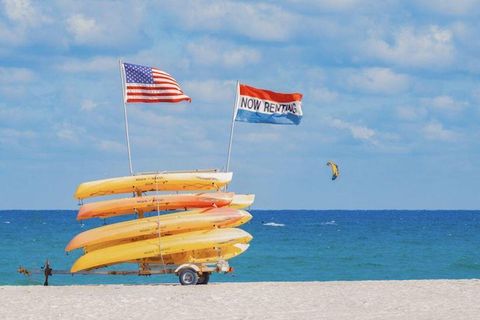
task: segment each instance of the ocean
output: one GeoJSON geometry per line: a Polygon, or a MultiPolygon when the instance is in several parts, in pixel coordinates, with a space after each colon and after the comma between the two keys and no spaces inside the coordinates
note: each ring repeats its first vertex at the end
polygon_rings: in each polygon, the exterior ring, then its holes
{"type": "MultiPolygon", "coordinates": [[[[401,210],[363,211],[252,210],[253,219],[241,228],[254,235],[250,248],[243,254],[229,261],[236,271],[230,274],[216,274],[211,277],[211,282],[290,281],[380,280],[431,279],[457,279],[480,278],[480,211],[405,211],[401,210]]],[[[69,240],[78,233],[103,224],[102,220],[94,219],[80,223],[76,221],[76,211],[0,211],[0,285],[43,285],[43,276],[36,274],[25,276],[17,273],[17,267],[22,266],[28,269],[39,269],[48,257],[53,269],[68,269],[81,254],[78,250],[66,255],[64,249],[69,240]]],[[[177,283],[177,277],[173,275],[138,276],[72,275],[54,275],[50,280],[50,285],[103,284],[126,284],[177,283]]],[[[108,224],[121,219],[108,219],[108,224]]]]}

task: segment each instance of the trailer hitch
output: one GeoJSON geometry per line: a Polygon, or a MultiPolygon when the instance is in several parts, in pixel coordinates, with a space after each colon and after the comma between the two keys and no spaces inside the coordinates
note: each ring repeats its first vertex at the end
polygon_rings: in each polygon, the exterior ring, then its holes
{"type": "Polygon", "coordinates": [[[52,272],[52,268],[50,267],[48,259],[47,259],[44,266],[42,267],[45,278],[44,282],[44,286],[48,286],[48,278],[49,276],[53,276],[52,272]]]}

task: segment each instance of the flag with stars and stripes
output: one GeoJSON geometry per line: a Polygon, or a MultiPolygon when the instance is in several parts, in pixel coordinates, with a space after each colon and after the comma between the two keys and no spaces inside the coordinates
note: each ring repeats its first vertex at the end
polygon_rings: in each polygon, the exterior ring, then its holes
{"type": "Polygon", "coordinates": [[[184,94],[176,80],[169,74],[156,68],[126,63],[122,63],[122,67],[124,72],[124,85],[125,89],[124,96],[124,101],[127,103],[156,103],[167,102],[174,103],[184,101],[191,102],[191,98],[184,94]]]}

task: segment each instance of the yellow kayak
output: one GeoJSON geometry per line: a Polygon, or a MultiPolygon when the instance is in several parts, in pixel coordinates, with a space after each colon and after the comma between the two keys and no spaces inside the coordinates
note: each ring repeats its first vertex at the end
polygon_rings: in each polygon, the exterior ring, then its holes
{"type": "Polygon", "coordinates": [[[166,236],[179,233],[218,228],[235,227],[243,224],[249,221],[252,217],[248,212],[230,208],[216,208],[206,210],[204,209],[173,213],[116,223],[88,230],[77,235],[70,241],[65,250],[70,251],[80,248],[84,248],[87,252],[122,243],[131,242],[152,237],[158,236],[160,224],[160,232],[161,236],[166,236]]]}
{"type": "Polygon", "coordinates": [[[185,252],[169,255],[165,255],[161,257],[143,259],[134,261],[131,261],[137,263],[160,264],[164,264],[169,265],[173,264],[178,265],[186,263],[194,263],[198,264],[203,263],[212,263],[217,262],[220,260],[228,260],[241,254],[249,248],[249,244],[237,243],[237,244],[213,248],[209,248],[202,250],[187,251],[185,252]]]}
{"type": "Polygon", "coordinates": [[[203,250],[210,248],[227,246],[237,244],[246,244],[250,242],[252,238],[250,234],[240,229],[234,228],[227,228],[223,229],[216,229],[205,231],[199,231],[179,234],[170,236],[139,241],[109,247],[89,252],[79,258],[74,264],[71,269],[71,273],[85,270],[94,269],[120,263],[129,262],[135,260],[160,257],[160,254],[165,255],[171,255],[181,253],[186,251],[203,250]]]}
{"type": "Polygon", "coordinates": [[[86,182],[79,185],[75,193],[74,197],[78,199],[124,193],[141,193],[151,191],[182,191],[205,190],[218,190],[230,182],[232,178],[232,172],[215,172],[177,172],[165,173],[145,174],[122,177],[86,182]]]}

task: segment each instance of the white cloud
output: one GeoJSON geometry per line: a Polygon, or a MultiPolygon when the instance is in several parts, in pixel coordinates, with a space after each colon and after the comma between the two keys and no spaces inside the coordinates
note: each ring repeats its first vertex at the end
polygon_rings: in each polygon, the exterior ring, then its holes
{"type": "Polygon", "coordinates": [[[432,121],[424,126],[422,129],[423,134],[427,139],[431,140],[444,141],[451,142],[456,140],[459,138],[459,134],[451,130],[445,129],[442,124],[437,121],[432,121]]]}
{"type": "Polygon", "coordinates": [[[194,61],[202,65],[221,66],[229,68],[242,67],[251,64],[255,64],[260,61],[261,55],[259,51],[255,49],[243,46],[236,46],[225,41],[221,41],[207,38],[204,38],[198,41],[187,44],[187,50],[194,61]]]}
{"type": "Polygon", "coordinates": [[[87,72],[95,73],[98,72],[110,72],[114,70],[118,70],[118,59],[111,57],[94,57],[87,60],[75,59],[71,59],[59,64],[58,68],[63,71],[72,73],[87,72]]]}
{"type": "Polygon", "coordinates": [[[248,143],[249,144],[259,144],[259,140],[264,144],[276,142],[280,141],[282,137],[281,133],[277,132],[273,132],[269,131],[271,132],[263,132],[260,134],[257,132],[252,132],[241,135],[237,138],[239,141],[248,143]],[[261,139],[258,138],[261,136],[261,139]]]}
{"type": "MultiPolygon", "coordinates": [[[[154,152],[163,153],[194,153],[200,150],[207,152],[218,152],[218,144],[214,144],[210,135],[218,129],[212,127],[212,121],[205,121],[204,115],[200,118],[194,116],[190,112],[186,117],[178,114],[185,111],[191,106],[184,104],[169,108],[160,110],[149,107],[144,108],[140,106],[129,109],[129,119],[131,139],[136,149],[148,152],[151,156],[154,152]],[[160,142],[163,150],[157,150],[160,142]],[[153,147],[156,151],[151,151],[153,147]]],[[[224,119],[225,127],[227,129],[229,117],[224,119]]]]}
{"type": "Polygon", "coordinates": [[[3,123],[10,125],[14,125],[20,127],[31,126],[33,122],[33,124],[47,121],[45,112],[44,112],[35,106],[33,107],[5,106],[0,104],[0,124],[3,123]]]}
{"type": "Polygon", "coordinates": [[[473,99],[473,101],[474,101],[478,104],[480,104],[480,86],[475,87],[472,91],[471,94],[471,95],[473,99]]]}
{"type": "Polygon", "coordinates": [[[398,93],[408,89],[409,83],[409,76],[402,74],[398,74],[387,68],[367,68],[365,69],[352,71],[352,73],[347,80],[350,86],[373,93],[392,94],[398,93]]]}
{"type": "Polygon", "coordinates": [[[103,151],[110,152],[116,152],[114,153],[121,152],[125,152],[126,150],[126,145],[118,142],[117,141],[107,140],[98,140],[95,145],[98,149],[103,151]]]}
{"type": "Polygon", "coordinates": [[[425,7],[431,10],[431,11],[446,15],[468,15],[478,13],[478,9],[480,5],[480,0],[457,0],[453,1],[449,0],[419,0],[415,2],[417,5],[425,7]]]}
{"type": "MultiPolygon", "coordinates": [[[[287,2],[291,3],[295,5],[304,5],[310,7],[314,7],[318,8],[322,10],[333,11],[347,11],[352,9],[356,9],[363,6],[367,5],[373,1],[369,0],[324,0],[320,1],[302,0],[288,0],[287,2]]],[[[379,4],[376,1],[375,4],[379,4]]]]}
{"type": "Polygon", "coordinates": [[[468,106],[468,103],[463,101],[458,101],[450,96],[446,95],[442,95],[431,98],[427,98],[419,99],[418,105],[405,105],[397,106],[395,110],[397,116],[401,119],[411,121],[415,121],[419,120],[424,119],[430,114],[434,114],[436,110],[439,111],[444,115],[454,115],[459,113],[468,106]]]}
{"type": "MultiPolygon", "coordinates": [[[[129,123],[133,122],[141,124],[145,128],[149,128],[158,127],[161,123],[163,128],[172,128],[184,126],[184,127],[188,127],[189,122],[188,118],[181,117],[177,117],[171,114],[166,114],[166,112],[157,112],[154,110],[149,110],[146,108],[136,107],[138,108],[129,108],[128,114],[129,118],[129,123]]],[[[185,105],[178,105],[174,108],[176,112],[181,112],[185,105]]]]}
{"type": "Polygon", "coordinates": [[[325,87],[317,87],[309,90],[308,96],[309,100],[313,102],[330,103],[334,102],[338,97],[338,93],[329,89],[325,87]]]}
{"type": "MultiPolygon", "coordinates": [[[[8,51],[14,49],[11,47],[25,44],[34,39],[42,38],[44,35],[45,25],[51,23],[52,19],[45,15],[28,0],[3,0],[1,3],[3,8],[0,8],[0,13],[4,13],[6,19],[2,19],[0,14],[0,44],[5,43],[9,45],[0,49],[0,55],[3,50],[8,51]]],[[[48,42],[48,38],[43,42],[48,42]]]]}
{"type": "Polygon", "coordinates": [[[273,4],[252,2],[246,3],[231,1],[211,2],[213,1],[195,1],[186,6],[180,2],[171,2],[170,8],[173,9],[181,20],[181,25],[190,29],[199,30],[225,31],[234,33],[258,40],[275,41],[284,41],[289,39],[294,34],[297,27],[301,25],[302,21],[300,17],[273,4]]]}
{"type": "Polygon", "coordinates": [[[463,110],[467,105],[467,103],[462,101],[458,101],[447,95],[442,95],[429,99],[425,99],[425,103],[435,109],[443,111],[452,112],[459,112],[463,110]]]}
{"type": "Polygon", "coordinates": [[[2,128],[1,134],[0,136],[7,140],[11,138],[32,138],[36,137],[36,135],[33,131],[29,130],[20,130],[8,128],[2,128]]]}
{"type": "Polygon", "coordinates": [[[27,27],[28,26],[36,26],[46,22],[50,21],[50,19],[42,14],[37,8],[35,8],[29,0],[2,0],[6,15],[10,20],[16,22],[18,25],[27,27]]]}
{"type": "Polygon", "coordinates": [[[185,93],[194,99],[210,102],[217,102],[232,101],[235,90],[236,85],[235,81],[228,80],[224,81],[216,80],[207,80],[203,81],[185,81],[182,86],[185,93]]]}
{"type": "Polygon", "coordinates": [[[84,111],[91,111],[97,107],[98,105],[99,104],[89,99],[85,99],[87,100],[83,100],[81,104],[81,110],[84,111]]]}
{"type": "Polygon", "coordinates": [[[80,137],[83,137],[85,133],[85,129],[84,128],[75,126],[68,123],[62,123],[56,127],[56,129],[55,133],[58,139],[68,142],[75,143],[81,142],[80,141],[80,137]]]}
{"type": "MultiPolygon", "coordinates": [[[[7,43],[10,45],[17,45],[21,43],[25,40],[25,36],[21,30],[12,29],[5,24],[0,21],[0,43],[7,43]]],[[[2,56],[5,52],[3,51],[8,52],[4,47],[0,48],[0,53],[2,56]]]]}
{"type": "Polygon", "coordinates": [[[373,142],[373,139],[375,135],[376,134],[374,130],[367,127],[351,123],[338,119],[330,119],[329,122],[330,125],[335,128],[340,129],[348,130],[351,134],[354,139],[373,142]]]}
{"type": "Polygon", "coordinates": [[[416,106],[400,106],[396,108],[396,113],[399,118],[406,120],[413,121],[418,120],[423,118],[427,115],[427,111],[424,107],[416,106]]]}
{"type": "Polygon", "coordinates": [[[25,95],[27,85],[32,83],[35,79],[35,74],[31,70],[24,68],[14,68],[0,67],[0,92],[3,97],[17,98],[21,97],[25,95]]]}
{"type": "Polygon", "coordinates": [[[242,66],[249,63],[257,63],[260,59],[261,55],[258,50],[243,47],[229,52],[225,52],[223,58],[225,66],[230,67],[235,67],[242,66]]]}
{"type": "Polygon", "coordinates": [[[453,34],[451,30],[433,25],[425,29],[417,30],[411,27],[405,27],[397,31],[392,35],[394,40],[390,41],[375,36],[369,39],[366,44],[367,53],[371,56],[387,62],[405,66],[425,67],[432,66],[443,67],[449,65],[454,61],[455,51],[453,40],[453,34]]]}
{"type": "MultiPolygon", "coordinates": [[[[95,6],[88,2],[76,1],[72,2],[62,2],[58,5],[63,11],[61,17],[61,27],[66,30],[63,37],[66,43],[87,46],[91,46],[96,48],[103,47],[114,47],[123,51],[127,50],[130,51],[132,47],[137,48],[149,47],[153,42],[147,40],[147,33],[150,32],[152,19],[163,19],[151,11],[152,18],[145,19],[146,9],[146,5],[133,1],[95,2],[95,6]]],[[[156,28],[151,32],[159,32],[156,28]]]]}
{"type": "Polygon", "coordinates": [[[31,141],[37,137],[36,133],[30,130],[21,130],[9,128],[0,128],[0,148],[2,145],[9,146],[20,146],[26,142],[31,141]]]}
{"type": "Polygon", "coordinates": [[[31,70],[24,68],[12,68],[0,67],[0,84],[8,84],[27,83],[33,81],[35,77],[34,74],[31,70]]]}
{"type": "Polygon", "coordinates": [[[67,19],[67,29],[74,37],[77,43],[87,43],[92,40],[97,38],[101,30],[94,19],[85,17],[81,14],[77,14],[72,16],[67,19]]]}

